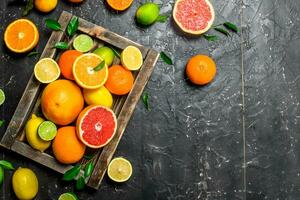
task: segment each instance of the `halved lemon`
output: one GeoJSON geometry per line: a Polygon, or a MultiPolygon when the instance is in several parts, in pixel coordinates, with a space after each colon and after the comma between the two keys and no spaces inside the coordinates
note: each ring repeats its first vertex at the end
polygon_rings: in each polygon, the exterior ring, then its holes
{"type": "Polygon", "coordinates": [[[114,158],[110,163],[108,167],[108,171],[107,172],[110,179],[116,182],[124,182],[128,180],[131,177],[132,173],[132,166],[130,162],[126,159],[122,157],[116,157],[118,158],[114,158]]]}
{"type": "Polygon", "coordinates": [[[121,62],[124,67],[129,70],[135,71],[140,69],[143,63],[143,59],[141,51],[136,47],[132,46],[128,46],[122,51],[121,56],[121,62]]]}
{"type": "Polygon", "coordinates": [[[59,78],[60,74],[60,69],[56,61],[51,58],[43,58],[37,62],[34,68],[34,74],[37,80],[38,80],[42,83],[50,83],[54,81],[59,78]]]}

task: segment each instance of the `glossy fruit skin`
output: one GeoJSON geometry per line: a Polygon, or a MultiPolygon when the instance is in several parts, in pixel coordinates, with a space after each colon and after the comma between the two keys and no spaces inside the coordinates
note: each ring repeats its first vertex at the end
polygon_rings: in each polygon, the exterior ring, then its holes
{"type": "Polygon", "coordinates": [[[58,1],[59,0],[34,0],[34,2],[35,8],[42,12],[47,13],[55,9],[57,5],[58,1]]]}
{"type": "Polygon", "coordinates": [[[65,125],[69,124],[75,120],[83,108],[84,104],[84,99],[81,90],[74,82],[65,79],[61,79],[53,82],[47,85],[42,94],[41,101],[41,105],[44,116],[49,120],[53,122],[58,125],[65,125]]]}
{"type": "Polygon", "coordinates": [[[80,3],[84,1],[85,0],[68,0],[69,2],[74,3],[80,3]]]}
{"type": "Polygon", "coordinates": [[[116,95],[124,95],[130,92],[133,86],[134,80],[134,76],[133,78],[132,72],[126,69],[120,65],[114,65],[109,68],[108,78],[105,84],[105,87],[112,93],[116,95]]]}
{"type": "Polygon", "coordinates": [[[159,15],[160,9],[158,5],[154,3],[149,3],[151,2],[147,3],[146,3],[139,7],[136,13],[136,19],[139,24],[146,26],[152,25],[156,20],[159,15]]]}
{"type": "Polygon", "coordinates": [[[22,200],[30,200],[34,198],[37,195],[38,191],[39,183],[38,185],[38,180],[34,172],[30,169],[26,168],[22,168],[20,167],[15,171],[13,175],[12,180],[13,189],[17,197],[22,200]]]}
{"type": "Polygon", "coordinates": [[[66,126],[58,129],[57,135],[53,141],[52,145],[52,149],[55,157],[58,161],[64,164],[72,164],[78,162],[84,155],[86,146],[78,139],[76,134],[76,130],[74,126],[66,126]]]}
{"type": "Polygon", "coordinates": [[[88,105],[101,105],[106,107],[111,108],[113,103],[113,98],[111,94],[107,88],[104,87],[106,86],[102,86],[101,88],[91,90],[87,89],[83,89],[83,93],[85,101],[88,105]]]}
{"type": "Polygon", "coordinates": [[[196,55],[189,60],[187,65],[186,68],[186,73],[188,77],[191,82],[197,85],[205,85],[211,82],[214,78],[216,74],[216,65],[214,61],[209,57],[205,55],[196,55]]]}
{"type": "Polygon", "coordinates": [[[104,59],[106,64],[108,65],[106,66],[110,66],[113,62],[115,56],[113,50],[111,48],[104,46],[102,47],[101,47],[95,50],[93,53],[99,56],[104,59]]]}
{"type": "Polygon", "coordinates": [[[134,0],[120,0],[122,1],[118,0],[106,0],[107,4],[113,9],[117,11],[123,11],[129,8],[131,5],[133,1],[134,0]]]}
{"type": "Polygon", "coordinates": [[[68,50],[61,54],[61,55],[58,61],[58,64],[60,68],[62,75],[67,79],[71,80],[75,80],[73,74],[72,70],[73,64],[77,57],[81,56],[82,54],[82,53],[76,50],[68,50]]]}
{"type": "Polygon", "coordinates": [[[33,148],[42,152],[46,150],[51,144],[51,142],[49,141],[45,141],[40,138],[38,134],[38,128],[41,123],[44,122],[44,119],[40,117],[37,117],[34,113],[31,118],[31,119],[28,120],[25,126],[25,131],[26,139],[30,146],[33,148]]]}

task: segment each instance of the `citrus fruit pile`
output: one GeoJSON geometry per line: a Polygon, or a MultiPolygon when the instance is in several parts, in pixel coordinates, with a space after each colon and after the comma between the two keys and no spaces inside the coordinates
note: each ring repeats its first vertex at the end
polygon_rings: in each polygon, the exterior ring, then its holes
{"type": "Polygon", "coordinates": [[[117,119],[112,109],[114,102],[114,97],[128,94],[132,89],[134,82],[134,77],[132,71],[139,70],[143,63],[143,59],[142,54],[138,48],[133,46],[126,47],[120,54],[120,64],[114,66],[115,54],[115,50],[107,46],[105,46],[94,49],[94,41],[89,35],[79,34],[73,41],[74,50],[67,50],[61,53],[57,62],[51,58],[43,58],[38,61],[34,68],[34,74],[37,80],[45,85],[41,95],[41,106],[42,116],[38,116],[33,114],[26,124],[25,129],[26,137],[27,141],[31,147],[42,152],[47,150],[51,145],[53,154],[60,163],[67,164],[72,164],[81,160],[85,153],[87,147],[95,149],[100,148],[108,144],[115,134],[117,127],[117,119]]]}

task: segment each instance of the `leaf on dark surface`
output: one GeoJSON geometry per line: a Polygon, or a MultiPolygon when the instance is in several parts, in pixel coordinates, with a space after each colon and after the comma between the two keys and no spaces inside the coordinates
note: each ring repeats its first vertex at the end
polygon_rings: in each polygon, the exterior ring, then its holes
{"type": "Polygon", "coordinates": [[[218,39],[219,38],[215,35],[203,35],[204,38],[209,41],[217,41],[218,39]]]}
{"type": "Polygon", "coordinates": [[[0,120],[0,127],[2,127],[5,121],[4,120],[0,120]]]}
{"type": "Polygon", "coordinates": [[[53,48],[62,49],[60,50],[65,50],[69,48],[68,44],[65,42],[57,42],[53,47],[53,48]]]}
{"type": "Polygon", "coordinates": [[[46,19],[45,22],[46,27],[52,30],[57,31],[62,31],[61,26],[56,20],[50,19],[46,19]]]}
{"type": "Polygon", "coordinates": [[[79,22],[78,17],[74,16],[73,16],[69,23],[67,27],[67,34],[70,38],[71,37],[74,35],[78,28],[79,24],[79,22]]]}
{"type": "Polygon", "coordinates": [[[33,51],[29,53],[28,52],[27,57],[30,57],[40,54],[40,53],[36,51],[33,51]]]}
{"type": "Polygon", "coordinates": [[[94,68],[92,69],[95,71],[99,71],[104,68],[105,64],[105,62],[104,59],[101,63],[94,68]]]}
{"type": "Polygon", "coordinates": [[[168,20],[169,16],[170,15],[159,15],[156,20],[156,22],[164,23],[168,20]]]}
{"type": "Polygon", "coordinates": [[[167,64],[169,65],[173,65],[173,62],[170,57],[169,57],[163,52],[161,52],[160,55],[161,59],[167,64]]]}
{"type": "Polygon", "coordinates": [[[238,31],[239,31],[237,26],[234,24],[230,22],[226,22],[223,24],[226,29],[227,27],[227,29],[232,31],[236,33],[238,33],[238,31]]]}
{"type": "Polygon", "coordinates": [[[146,91],[142,96],[142,100],[144,105],[147,110],[149,110],[149,95],[146,91]]]}
{"type": "Polygon", "coordinates": [[[26,5],[23,11],[22,16],[27,16],[34,7],[34,5],[33,0],[28,0],[26,5]]]}
{"type": "Polygon", "coordinates": [[[216,27],[215,29],[214,27],[215,30],[227,36],[231,35],[229,33],[229,32],[224,29],[216,27]]]}
{"type": "Polygon", "coordinates": [[[85,168],[84,175],[85,178],[89,177],[93,171],[94,167],[94,164],[91,162],[89,162],[86,166],[85,168]]]}
{"type": "Polygon", "coordinates": [[[65,172],[63,176],[63,180],[68,181],[70,181],[77,177],[80,172],[81,166],[79,165],[77,165],[75,166],[69,170],[65,172]]]}
{"type": "Polygon", "coordinates": [[[1,166],[5,169],[10,170],[14,170],[15,169],[12,164],[13,163],[11,163],[8,161],[4,160],[0,160],[0,166],[1,166]]]}
{"type": "Polygon", "coordinates": [[[83,177],[82,176],[80,177],[79,178],[76,182],[76,189],[78,190],[82,190],[85,186],[85,181],[83,177]]]}

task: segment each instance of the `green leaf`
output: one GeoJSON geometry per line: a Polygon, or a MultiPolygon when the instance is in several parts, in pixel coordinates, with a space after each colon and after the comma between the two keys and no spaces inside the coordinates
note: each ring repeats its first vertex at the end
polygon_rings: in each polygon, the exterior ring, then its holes
{"type": "Polygon", "coordinates": [[[172,58],[170,58],[163,52],[161,52],[160,55],[161,59],[167,64],[169,65],[173,65],[173,61],[170,59],[172,58]]]}
{"type": "Polygon", "coordinates": [[[229,36],[229,32],[224,29],[220,28],[214,28],[215,30],[227,36],[229,36]]]}
{"type": "Polygon", "coordinates": [[[217,41],[218,39],[219,38],[215,35],[203,35],[204,38],[209,41],[217,41]]]}
{"type": "Polygon", "coordinates": [[[69,48],[68,44],[65,42],[57,42],[53,47],[53,48],[62,49],[60,50],[65,50],[69,48]]]}
{"type": "Polygon", "coordinates": [[[169,16],[170,15],[159,15],[156,20],[156,22],[164,23],[168,20],[169,16]]]}
{"type": "Polygon", "coordinates": [[[105,65],[105,61],[103,60],[99,65],[92,69],[95,71],[100,71],[102,68],[103,70],[103,68],[105,65]]]}
{"type": "Polygon", "coordinates": [[[5,121],[4,120],[0,120],[0,127],[2,127],[2,125],[3,125],[5,121]]]}
{"type": "Polygon", "coordinates": [[[80,172],[81,166],[79,165],[77,165],[75,166],[69,170],[65,172],[63,176],[63,180],[68,181],[70,181],[76,178],[80,172]]]}
{"type": "Polygon", "coordinates": [[[78,190],[82,190],[85,186],[85,181],[83,177],[81,176],[76,182],[76,189],[78,190]]]}
{"type": "Polygon", "coordinates": [[[238,33],[239,30],[238,29],[236,25],[230,22],[226,22],[223,24],[226,29],[227,27],[227,29],[232,31],[236,33],[238,33]]]}
{"type": "Polygon", "coordinates": [[[2,185],[4,178],[4,171],[2,167],[0,165],[0,187],[2,185]]]}
{"type": "Polygon", "coordinates": [[[34,5],[33,0],[28,0],[26,5],[23,11],[22,16],[27,16],[34,7],[34,5]]]}
{"type": "Polygon", "coordinates": [[[5,169],[10,170],[14,170],[15,169],[12,164],[8,161],[4,160],[0,160],[0,166],[1,166],[5,169]]]}
{"type": "Polygon", "coordinates": [[[28,52],[27,57],[30,57],[40,54],[40,53],[36,51],[33,51],[29,53],[28,52]]]}
{"type": "Polygon", "coordinates": [[[89,177],[93,171],[94,167],[94,164],[91,162],[89,162],[86,166],[85,168],[84,175],[85,178],[89,177]]]}
{"type": "Polygon", "coordinates": [[[46,27],[52,30],[57,31],[62,31],[61,26],[56,20],[50,19],[46,19],[45,22],[46,27]]]}
{"type": "Polygon", "coordinates": [[[84,158],[88,160],[89,160],[95,155],[84,155],[84,158]]]}
{"type": "Polygon", "coordinates": [[[116,57],[117,56],[119,58],[120,58],[120,54],[115,48],[111,47],[111,48],[113,51],[116,57]]]}
{"type": "Polygon", "coordinates": [[[73,16],[69,23],[67,27],[67,34],[70,38],[71,37],[74,35],[78,28],[79,24],[79,22],[78,17],[74,16],[73,16]]]}
{"type": "Polygon", "coordinates": [[[147,110],[149,110],[149,95],[146,91],[142,96],[142,100],[144,105],[147,110]]]}

